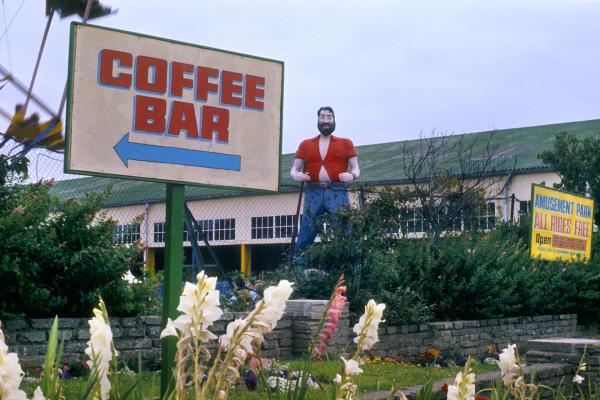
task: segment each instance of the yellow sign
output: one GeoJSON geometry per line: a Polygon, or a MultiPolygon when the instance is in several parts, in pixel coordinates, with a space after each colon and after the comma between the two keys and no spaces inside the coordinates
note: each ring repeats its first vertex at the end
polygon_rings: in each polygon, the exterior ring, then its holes
{"type": "Polygon", "coordinates": [[[532,219],[531,242],[531,257],[539,258],[547,260],[573,260],[582,259],[587,262],[590,258],[592,237],[594,204],[593,199],[567,193],[533,184],[532,189],[532,219]]]}

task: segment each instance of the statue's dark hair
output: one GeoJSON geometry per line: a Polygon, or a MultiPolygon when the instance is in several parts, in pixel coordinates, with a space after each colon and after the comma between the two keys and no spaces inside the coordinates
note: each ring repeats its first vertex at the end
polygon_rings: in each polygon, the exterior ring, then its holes
{"type": "Polygon", "coordinates": [[[332,108],[333,107],[327,106],[322,106],[324,107],[320,107],[317,112],[317,116],[320,116],[321,111],[330,111],[335,119],[335,114],[332,108]]]}

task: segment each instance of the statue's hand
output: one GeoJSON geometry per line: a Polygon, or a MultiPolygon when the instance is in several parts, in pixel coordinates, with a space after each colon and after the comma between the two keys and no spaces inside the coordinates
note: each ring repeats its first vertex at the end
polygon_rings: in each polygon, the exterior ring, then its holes
{"type": "Polygon", "coordinates": [[[300,172],[295,172],[291,173],[292,178],[296,181],[302,182],[305,181],[310,181],[310,177],[308,174],[300,172]]]}
{"type": "Polygon", "coordinates": [[[350,173],[344,172],[339,174],[339,180],[343,182],[346,182],[354,180],[354,178],[352,174],[350,173]]]}

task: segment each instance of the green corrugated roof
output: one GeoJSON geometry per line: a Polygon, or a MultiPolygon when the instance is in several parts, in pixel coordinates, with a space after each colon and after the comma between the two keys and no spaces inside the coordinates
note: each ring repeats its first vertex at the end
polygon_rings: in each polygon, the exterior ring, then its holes
{"type": "MultiPolygon", "coordinates": [[[[540,152],[551,147],[557,133],[568,132],[582,138],[600,133],[600,120],[594,120],[546,125],[493,131],[493,140],[498,146],[495,153],[498,157],[498,161],[505,160],[505,166],[510,169],[514,164],[518,171],[545,168],[537,156],[540,152]]],[[[59,181],[53,185],[52,192],[63,199],[82,197],[86,192],[101,191],[112,185],[112,191],[106,202],[106,207],[128,204],[163,202],[165,198],[165,184],[159,183],[122,179],[87,177],[78,179],[59,181]]],[[[420,147],[420,140],[411,140],[361,146],[357,147],[361,170],[361,175],[357,183],[371,183],[400,182],[406,178],[403,169],[403,158],[408,155],[401,151],[406,148],[409,155],[420,147]]],[[[191,198],[202,198],[225,197],[253,193],[227,189],[206,187],[186,186],[186,197],[191,198]]],[[[284,154],[282,158],[280,175],[281,179],[282,191],[295,190],[295,182],[288,176],[293,159],[293,154],[284,154]]],[[[483,155],[488,136],[492,131],[464,134],[465,144],[475,141],[474,156],[483,155]]],[[[456,140],[459,136],[449,138],[449,140],[456,140]]],[[[451,170],[453,166],[445,166],[451,170]]]]}

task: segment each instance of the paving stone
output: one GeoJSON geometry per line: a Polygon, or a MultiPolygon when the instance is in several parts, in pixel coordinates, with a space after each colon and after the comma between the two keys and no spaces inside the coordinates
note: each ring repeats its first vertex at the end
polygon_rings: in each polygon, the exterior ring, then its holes
{"type": "Polygon", "coordinates": [[[2,321],[2,328],[5,333],[5,334],[12,331],[23,330],[28,328],[29,324],[24,320],[10,320],[6,321],[2,321]]]}
{"type": "Polygon", "coordinates": [[[145,335],[145,328],[141,326],[132,326],[134,327],[123,328],[122,336],[125,337],[131,337],[135,338],[142,337],[145,335]]]}
{"type": "MultiPolygon", "coordinates": [[[[76,331],[76,335],[77,339],[82,340],[89,340],[90,338],[90,333],[88,329],[79,329],[76,331]]],[[[113,334],[114,336],[114,331],[113,334]]]]}
{"type": "Polygon", "coordinates": [[[58,325],[59,329],[71,328],[76,328],[80,327],[82,320],[78,318],[60,318],[59,321],[58,325]]]}
{"type": "Polygon", "coordinates": [[[148,326],[151,325],[156,325],[160,326],[161,324],[161,317],[157,316],[142,316],[141,315],[140,320],[148,326]]]}
{"type": "Polygon", "coordinates": [[[31,322],[31,327],[35,329],[51,330],[50,329],[52,325],[53,321],[53,319],[51,318],[47,318],[43,319],[34,319],[30,320],[31,322]]]}
{"type": "Polygon", "coordinates": [[[59,341],[62,340],[68,341],[72,339],[73,337],[73,330],[63,330],[59,331],[59,341]]]}
{"type": "Polygon", "coordinates": [[[129,327],[134,327],[138,326],[140,321],[135,317],[124,317],[122,318],[121,319],[121,326],[131,328],[129,327]]]}
{"type": "Polygon", "coordinates": [[[146,338],[138,340],[136,340],[134,341],[133,348],[136,349],[140,349],[151,348],[152,346],[152,339],[146,338]]]}
{"type": "Polygon", "coordinates": [[[146,335],[152,338],[159,338],[162,331],[162,327],[160,326],[148,326],[146,329],[146,335]]]}
{"type": "Polygon", "coordinates": [[[46,333],[43,331],[27,331],[21,333],[17,335],[17,342],[20,344],[24,344],[44,342],[46,341],[46,333]]]}

